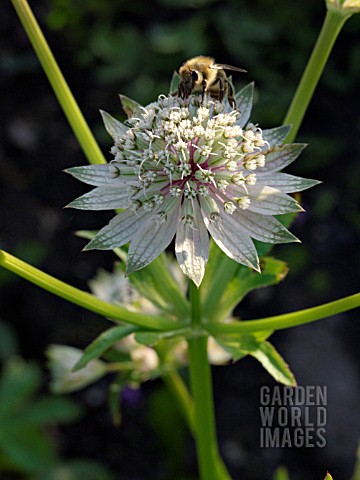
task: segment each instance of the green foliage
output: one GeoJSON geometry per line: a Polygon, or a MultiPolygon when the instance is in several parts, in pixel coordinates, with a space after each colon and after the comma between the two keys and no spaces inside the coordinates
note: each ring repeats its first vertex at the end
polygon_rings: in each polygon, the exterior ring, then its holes
{"type": "Polygon", "coordinates": [[[210,249],[209,261],[207,267],[204,279],[201,286],[201,294],[204,306],[203,310],[206,317],[213,321],[220,321],[230,316],[232,311],[245,296],[254,289],[260,288],[276,284],[283,280],[288,272],[288,268],[285,262],[269,257],[262,258],[260,263],[262,271],[261,274],[238,264],[224,255],[222,251],[212,241],[210,249]]]}
{"type": "Polygon", "coordinates": [[[39,367],[32,363],[27,363],[19,358],[14,358],[5,363],[0,380],[0,470],[13,470],[28,473],[35,473],[51,467],[58,461],[54,445],[44,431],[44,427],[62,422],[69,422],[78,418],[81,409],[68,400],[53,398],[46,396],[38,397],[37,392],[41,385],[41,373],[39,367]]]}
{"type": "Polygon", "coordinates": [[[260,274],[246,267],[239,266],[235,274],[227,286],[222,296],[218,300],[217,308],[213,310],[207,307],[206,312],[211,320],[216,321],[220,321],[230,316],[233,310],[247,294],[256,289],[265,287],[277,284],[284,279],[288,271],[288,267],[285,262],[269,257],[265,257],[261,259],[261,265],[262,273],[260,274]]]}
{"type": "Polygon", "coordinates": [[[177,480],[184,477],[181,474],[184,463],[184,455],[186,448],[187,433],[185,425],[182,418],[181,413],[173,399],[169,393],[164,387],[160,387],[152,393],[149,400],[148,413],[148,420],[150,425],[156,433],[156,438],[162,451],[166,452],[166,458],[169,463],[168,468],[168,477],[177,480]]]}
{"type": "Polygon", "coordinates": [[[216,337],[216,341],[227,351],[231,353],[232,357],[235,361],[240,359],[247,355],[251,356],[258,360],[268,373],[277,381],[285,385],[295,386],[296,382],[294,377],[288,366],[272,344],[265,340],[270,336],[272,332],[262,332],[258,334],[247,334],[220,336],[216,337]]]}
{"type": "Polygon", "coordinates": [[[118,341],[134,332],[138,330],[138,327],[130,326],[127,325],[123,326],[116,326],[109,329],[101,333],[92,343],[87,346],[82,355],[78,361],[73,368],[74,372],[79,370],[86,366],[90,361],[99,357],[114,344],[118,341]]]}

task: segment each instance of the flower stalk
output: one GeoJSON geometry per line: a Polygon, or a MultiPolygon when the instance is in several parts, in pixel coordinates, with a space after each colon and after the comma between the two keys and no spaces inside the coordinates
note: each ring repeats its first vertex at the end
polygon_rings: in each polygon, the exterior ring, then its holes
{"type": "Polygon", "coordinates": [[[332,8],[327,11],[322,28],[310,58],[284,120],[284,125],[292,124],[292,128],[285,140],[290,143],[295,139],[316,87],[318,83],[334,44],[345,22],[352,14],[344,10],[334,9],[332,8]]]}
{"type": "Polygon", "coordinates": [[[260,319],[229,323],[230,324],[211,323],[206,326],[209,333],[214,334],[222,333],[226,334],[231,333],[244,333],[279,330],[298,326],[313,322],[322,319],[360,307],[360,292],[326,304],[286,314],[260,319]]]}
{"type": "Polygon", "coordinates": [[[89,163],[94,164],[107,163],[81,111],[78,106],[56,61],[27,1],[25,0],[12,0],[13,5],[25,30],[39,60],[45,72],[57,98],[78,141],[89,163]]]}
{"type": "MultiPolygon", "coordinates": [[[[256,320],[228,323],[205,323],[206,312],[216,308],[217,302],[237,266],[229,260],[220,265],[216,279],[206,296],[207,311],[202,309],[199,286],[203,278],[208,257],[208,232],[231,259],[260,271],[259,259],[251,238],[268,243],[280,243],[297,240],[271,216],[302,210],[287,193],[304,190],[318,182],[289,176],[279,171],[295,159],[303,147],[282,145],[292,141],[296,135],[339,32],[352,12],[329,7],[320,34],[284,122],[293,126],[290,133],[282,135],[284,127],[263,132],[248,123],[248,119],[228,109],[213,112],[214,105],[191,106],[191,112],[175,98],[164,99],[145,108],[126,99],[136,115],[128,120],[129,129],[102,111],[105,125],[115,142],[112,151],[115,157],[111,164],[73,168],[69,172],[77,178],[98,188],[71,203],[74,208],[100,210],[127,208],[131,198],[133,210],[119,214],[118,219],[103,228],[87,248],[112,249],[132,241],[129,252],[128,274],[146,266],[163,251],[177,233],[176,252],[181,269],[190,278],[191,334],[187,337],[192,398],[176,372],[164,373],[164,381],[177,399],[196,441],[201,480],[231,480],[219,454],[216,433],[211,373],[207,352],[208,335],[229,334],[278,330],[308,323],[352,309],[360,306],[360,293],[330,303],[296,312],[256,320]],[[240,242],[246,246],[246,256],[239,247],[239,225],[245,225],[240,242]],[[220,219],[226,227],[224,232],[220,219]]],[[[0,251],[0,265],[46,290],[77,305],[117,321],[124,321],[147,330],[182,333],[185,322],[175,322],[165,317],[133,312],[75,288],[48,275],[5,252],[0,251]]],[[[11,0],[64,112],[90,164],[107,164],[51,52],[26,0],[11,0]]],[[[188,317],[186,301],[181,300],[175,288],[168,295],[182,318],[188,317]]],[[[252,97],[250,87],[237,98],[239,111],[250,112],[252,97]]],[[[159,266],[154,265],[154,274],[163,280],[159,266]]],[[[119,370],[119,365],[112,364],[109,368],[119,370]]]]}
{"type": "Polygon", "coordinates": [[[195,437],[197,449],[200,477],[203,480],[231,480],[220,460],[217,442],[213,398],[213,394],[211,374],[211,369],[208,361],[207,346],[207,336],[201,333],[202,323],[200,294],[194,283],[190,281],[191,318],[193,330],[193,337],[188,339],[190,379],[195,408],[195,437]]]}
{"type": "Polygon", "coordinates": [[[0,265],[21,277],[52,293],[73,303],[94,312],[117,321],[124,321],[141,327],[147,330],[178,330],[185,325],[181,322],[175,322],[160,316],[147,315],[139,313],[131,312],[120,306],[109,303],[102,300],[87,292],[85,292],[57,279],[26,263],[4,251],[0,251],[0,265]]]}

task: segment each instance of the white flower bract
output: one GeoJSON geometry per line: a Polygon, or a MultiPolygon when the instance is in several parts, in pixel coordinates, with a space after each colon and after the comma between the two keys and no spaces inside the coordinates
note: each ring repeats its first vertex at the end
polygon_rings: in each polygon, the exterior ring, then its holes
{"type": "Polygon", "coordinates": [[[204,275],[209,251],[209,234],[223,251],[231,258],[260,272],[258,255],[252,239],[270,243],[284,243],[298,240],[273,215],[302,211],[301,207],[288,193],[301,191],[318,183],[314,180],[304,179],[279,172],[295,160],[305,146],[301,144],[282,145],[290,127],[280,127],[264,131],[249,122],[252,100],[252,85],[248,85],[236,97],[239,110],[233,110],[227,102],[221,103],[206,98],[200,106],[197,97],[191,96],[189,101],[173,96],[159,96],[158,100],[145,107],[123,97],[123,105],[130,118],[123,124],[105,112],[101,112],[108,132],[115,140],[111,152],[114,158],[109,164],[69,168],[68,172],[80,180],[95,187],[92,191],[71,202],[69,206],[80,209],[99,210],[123,209],[90,242],[84,249],[112,249],[130,242],[128,254],[127,270],[129,274],[146,266],[166,249],[175,236],[175,253],[182,271],[199,286],[204,275]]]}

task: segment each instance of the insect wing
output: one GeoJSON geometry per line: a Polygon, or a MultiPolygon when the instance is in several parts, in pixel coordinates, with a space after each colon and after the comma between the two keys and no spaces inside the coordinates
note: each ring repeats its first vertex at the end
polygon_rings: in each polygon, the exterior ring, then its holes
{"type": "Polygon", "coordinates": [[[247,71],[243,69],[229,65],[225,64],[214,64],[210,67],[213,69],[222,70],[220,69],[226,70],[230,70],[240,72],[247,73],[247,71]]]}

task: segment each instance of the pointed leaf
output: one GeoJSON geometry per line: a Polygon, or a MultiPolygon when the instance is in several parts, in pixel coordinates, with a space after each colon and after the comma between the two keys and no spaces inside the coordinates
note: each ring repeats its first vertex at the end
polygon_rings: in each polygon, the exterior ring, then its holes
{"type": "Polygon", "coordinates": [[[127,127],[108,113],[102,110],[100,110],[105,127],[110,136],[115,140],[119,137],[127,133],[128,127],[127,127]]]}
{"type": "Polygon", "coordinates": [[[266,331],[255,334],[243,334],[234,336],[232,335],[220,336],[216,337],[216,341],[227,351],[231,353],[232,357],[235,361],[241,359],[246,355],[250,355],[257,359],[273,378],[277,381],[286,385],[293,386],[297,385],[295,379],[288,366],[272,344],[265,340],[271,335],[272,331],[266,331]]]}
{"type": "Polygon", "coordinates": [[[180,202],[176,201],[173,207],[167,211],[164,223],[158,224],[155,217],[151,218],[144,224],[143,224],[130,244],[128,255],[127,274],[129,274],[144,267],[150,263],[166,249],[174,237],[179,218],[180,208],[180,202]]]}
{"type": "Polygon", "coordinates": [[[121,326],[116,326],[109,329],[100,334],[93,342],[86,347],[82,355],[73,368],[74,373],[75,372],[85,367],[90,361],[95,359],[99,357],[108,349],[115,343],[125,337],[138,330],[139,327],[133,326],[127,326],[119,325],[121,326]]]}
{"type": "Polygon", "coordinates": [[[260,175],[258,177],[258,183],[269,186],[279,190],[284,193],[293,193],[302,191],[317,185],[322,182],[316,180],[305,178],[295,176],[280,172],[273,172],[275,173],[260,175]]]}
{"type": "Polygon", "coordinates": [[[270,215],[267,216],[247,210],[246,211],[236,210],[233,214],[234,218],[250,236],[250,237],[265,243],[281,243],[298,242],[299,240],[290,232],[277,219],[270,215]]]}
{"type": "Polygon", "coordinates": [[[292,212],[300,212],[304,210],[302,208],[295,199],[272,187],[257,183],[249,189],[250,204],[248,208],[250,211],[266,215],[279,215],[292,212]]]}
{"type": "Polygon", "coordinates": [[[210,320],[219,321],[229,317],[234,309],[248,293],[256,289],[274,285],[282,281],[288,273],[288,267],[285,262],[269,257],[265,257],[261,259],[261,276],[252,270],[239,266],[236,273],[227,285],[221,298],[218,299],[216,307],[209,310],[206,303],[204,305],[204,313],[210,320]]]}
{"type": "Polygon", "coordinates": [[[135,338],[137,342],[147,346],[154,346],[159,340],[168,339],[181,336],[191,335],[191,329],[178,329],[178,330],[163,332],[140,332],[136,333],[135,338]]]}
{"type": "Polygon", "coordinates": [[[265,166],[258,169],[260,174],[265,173],[276,172],[284,168],[289,165],[297,158],[307,145],[305,144],[297,144],[286,144],[279,147],[274,147],[266,152],[264,150],[265,158],[265,166]]]}
{"type": "Polygon", "coordinates": [[[116,187],[101,186],[96,188],[89,192],[79,197],[68,204],[67,207],[85,210],[110,210],[128,207],[131,193],[131,188],[126,185],[121,185],[121,184],[116,187]]]}
{"type": "Polygon", "coordinates": [[[271,147],[282,144],[285,140],[292,127],[291,125],[283,125],[275,128],[262,130],[262,137],[270,146],[271,147]]]}
{"type": "Polygon", "coordinates": [[[235,123],[243,128],[249,121],[252,108],[253,97],[254,87],[254,83],[250,83],[242,89],[236,94],[236,102],[237,108],[241,114],[239,120],[235,123]]]}
{"type": "Polygon", "coordinates": [[[107,250],[122,246],[129,242],[142,225],[144,216],[147,213],[143,211],[136,213],[129,209],[120,213],[111,220],[107,226],[103,227],[89,243],[84,248],[85,251],[93,249],[107,250]]]}
{"type": "Polygon", "coordinates": [[[251,239],[245,231],[237,224],[232,215],[224,213],[223,216],[216,221],[211,221],[209,215],[204,207],[202,211],[206,227],[209,231],[213,239],[220,248],[232,259],[237,261],[237,262],[259,271],[259,266],[257,253],[254,245],[251,239]]]}
{"type": "Polygon", "coordinates": [[[296,381],[293,375],[288,366],[272,344],[266,341],[261,343],[258,348],[254,351],[250,351],[249,354],[258,360],[273,378],[277,381],[285,385],[292,386],[296,386],[296,381]]]}
{"type": "Polygon", "coordinates": [[[224,335],[216,336],[215,340],[228,352],[231,354],[233,360],[236,361],[240,359],[254,351],[258,349],[261,343],[267,339],[272,333],[272,331],[263,331],[265,332],[260,332],[249,334],[246,333],[234,335],[224,335]]]}
{"type": "MultiPolygon", "coordinates": [[[[179,221],[176,236],[175,252],[181,269],[185,275],[186,275],[199,287],[205,272],[205,267],[208,259],[209,247],[209,236],[201,215],[200,207],[197,201],[193,203],[194,207],[193,214],[194,221],[192,225],[184,218],[179,221]]],[[[184,203],[183,210],[186,205],[184,203]]]]}
{"type": "Polygon", "coordinates": [[[128,117],[128,118],[139,115],[142,112],[144,112],[144,108],[137,102],[123,95],[120,95],[120,99],[123,109],[128,117]]]}
{"type": "Polygon", "coordinates": [[[70,174],[77,179],[87,184],[94,186],[104,186],[113,185],[119,183],[119,178],[112,178],[109,172],[109,164],[102,164],[100,165],[91,165],[76,167],[74,167],[64,170],[65,172],[70,174]]]}
{"type": "Polygon", "coordinates": [[[171,95],[177,92],[179,85],[181,81],[181,78],[178,72],[174,71],[173,74],[171,81],[170,86],[169,94],[171,95]]]}

